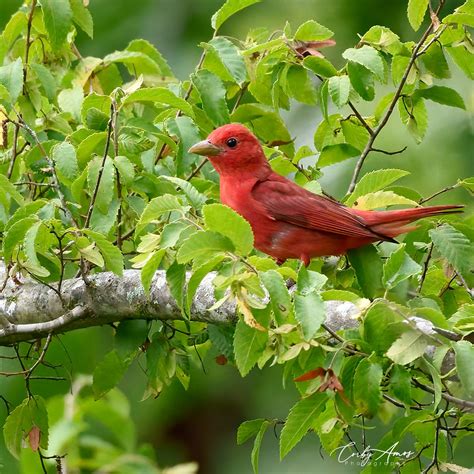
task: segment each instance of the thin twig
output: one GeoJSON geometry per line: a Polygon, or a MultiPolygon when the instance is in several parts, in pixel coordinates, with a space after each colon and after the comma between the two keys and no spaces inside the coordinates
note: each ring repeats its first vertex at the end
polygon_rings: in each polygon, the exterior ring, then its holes
{"type": "Polygon", "coordinates": [[[113,125],[113,120],[114,108],[112,104],[111,109],[111,116],[108,123],[107,135],[105,147],[103,156],[100,168],[98,174],[97,180],[90,203],[84,226],[86,229],[89,225],[98,193],[106,161],[110,145],[113,125]]]}
{"type": "Polygon", "coordinates": [[[18,141],[19,130],[20,126],[18,124],[14,124],[14,134],[13,141],[12,156],[7,174],[7,178],[10,179],[13,173],[14,168],[17,156],[18,156],[18,149],[17,151],[18,141]]]}
{"type": "MultiPolygon", "coordinates": [[[[459,407],[465,409],[470,410],[474,410],[474,402],[458,398],[444,392],[441,393],[442,398],[449,402],[450,402],[459,407]]],[[[428,393],[435,394],[435,390],[429,386],[423,384],[417,380],[413,378],[413,383],[419,388],[428,393]]]]}
{"type": "MultiPolygon", "coordinates": [[[[122,217],[122,187],[119,170],[116,168],[117,193],[119,204],[117,219],[116,238],[117,246],[120,250],[122,247],[122,237],[121,233],[122,217]]],[[[115,98],[112,100],[113,118],[112,122],[114,151],[114,157],[116,158],[119,154],[119,144],[118,139],[119,135],[118,122],[118,116],[119,112],[115,98]]]]}
{"type": "Polygon", "coordinates": [[[427,202],[442,194],[458,187],[459,187],[459,182],[455,184],[451,185],[444,188],[440,190],[425,198],[420,199],[418,202],[420,204],[426,203],[427,202]]]}
{"type": "Polygon", "coordinates": [[[374,130],[370,127],[366,121],[359,112],[351,101],[349,101],[348,104],[351,109],[360,122],[368,132],[371,137],[374,133],[374,130]]]}
{"type": "MultiPolygon", "coordinates": [[[[393,112],[396,104],[402,93],[403,88],[407,80],[411,70],[417,58],[424,53],[439,36],[435,35],[426,45],[422,50],[422,48],[426,40],[432,31],[433,27],[432,22],[425,31],[419,41],[415,46],[403,76],[391,102],[385,114],[371,136],[357,162],[353,174],[347,193],[351,193],[354,189],[358,179],[361,169],[368,154],[372,151],[372,147],[377,137],[384,128],[393,112]]],[[[446,0],[441,0],[435,14],[438,15],[446,0]]]]}
{"type": "Polygon", "coordinates": [[[395,155],[403,153],[407,148],[407,146],[404,146],[402,149],[394,151],[388,151],[381,149],[375,148],[371,148],[371,151],[378,152],[387,155],[395,155]]]}
{"type": "Polygon", "coordinates": [[[433,242],[432,244],[431,242],[428,253],[423,265],[423,270],[417,290],[417,293],[420,294],[422,289],[423,284],[427,275],[428,267],[432,254],[434,246],[433,242]]]}
{"type": "Polygon", "coordinates": [[[27,34],[25,48],[25,61],[23,75],[23,83],[24,81],[23,87],[24,93],[26,87],[27,77],[29,54],[31,43],[31,31],[34,12],[36,5],[37,0],[32,0],[31,8],[29,13],[27,25],[27,34]]]}

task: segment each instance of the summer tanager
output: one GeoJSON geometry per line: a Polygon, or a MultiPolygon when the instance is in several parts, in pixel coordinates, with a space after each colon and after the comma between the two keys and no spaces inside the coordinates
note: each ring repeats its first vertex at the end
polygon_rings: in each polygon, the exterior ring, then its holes
{"type": "Polygon", "coordinates": [[[459,211],[461,205],[447,205],[386,211],[372,211],[349,208],[334,200],[311,192],[272,171],[257,138],[243,125],[235,123],[217,128],[204,140],[191,147],[190,152],[208,157],[220,176],[220,200],[245,218],[251,225],[254,235],[256,248],[282,262],[289,258],[301,259],[307,266],[312,257],[344,254],[348,250],[378,241],[392,241],[395,236],[413,230],[414,226],[406,226],[411,222],[424,217],[459,211]]]}

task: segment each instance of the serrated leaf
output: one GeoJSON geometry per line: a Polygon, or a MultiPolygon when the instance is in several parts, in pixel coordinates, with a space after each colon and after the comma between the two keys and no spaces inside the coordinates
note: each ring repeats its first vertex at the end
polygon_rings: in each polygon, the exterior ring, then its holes
{"type": "Polygon", "coordinates": [[[237,367],[242,377],[247,375],[256,363],[265,348],[268,338],[268,333],[266,332],[255,329],[247,325],[243,320],[239,319],[237,323],[234,335],[234,354],[237,367]]]}
{"type": "Polygon", "coordinates": [[[67,142],[61,142],[53,147],[51,151],[51,156],[56,166],[57,171],[60,177],[64,177],[66,182],[69,183],[76,179],[78,175],[78,166],[75,147],[67,142]]]}
{"type": "Polygon", "coordinates": [[[349,262],[354,269],[356,273],[357,280],[364,293],[365,296],[372,299],[379,293],[382,288],[381,277],[382,279],[382,262],[374,246],[368,245],[360,248],[349,250],[348,255],[349,262]]]}
{"type": "Polygon", "coordinates": [[[318,57],[314,56],[309,56],[303,59],[303,63],[304,67],[305,67],[313,72],[317,75],[322,77],[327,78],[337,75],[337,71],[335,67],[325,58],[318,57]]]}
{"type": "Polygon", "coordinates": [[[182,205],[176,196],[168,194],[164,194],[164,195],[153,198],[146,206],[141,215],[137,225],[137,232],[150,222],[157,220],[164,214],[175,211],[184,212],[187,208],[182,205]]]}
{"type": "Polygon", "coordinates": [[[322,410],[327,398],[326,393],[315,393],[310,396],[299,401],[291,409],[283,427],[280,438],[280,459],[283,459],[305,435],[311,427],[317,416],[322,410]]]}
{"type": "Polygon", "coordinates": [[[373,73],[380,81],[384,81],[385,74],[384,71],[384,66],[382,58],[375,48],[367,45],[364,45],[360,48],[350,48],[344,51],[342,55],[347,60],[352,62],[357,63],[363,66],[373,73]]]}
{"type": "Polygon", "coordinates": [[[1,188],[3,192],[7,193],[13,199],[21,206],[24,204],[24,200],[23,196],[19,193],[13,184],[9,181],[7,177],[2,174],[0,174],[0,188],[1,188]]]}
{"type": "Polygon", "coordinates": [[[40,431],[40,437],[39,446],[46,451],[48,447],[49,430],[48,415],[45,402],[42,397],[37,395],[26,399],[11,412],[6,419],[3,428],[4,439],[6,448],[16,459],[20,459],[23,443],[33,427],[38,427],[40,431]]]}
{"type": "Polygon", "coordinates": [[[222,204],[210,204],[204,206],[202,210],[206,226],[209,230],[217,232],[229,238],[233,244],[237,253],[245,256],[249,254],[253,248],[254,238],[252,230],[249,223],[237,213],[229,207],[222,204]]]}
{"type": "Polygon", "coordinates": [[[98,363],[94,370],[92,388],[95,400],[102,398],[105,394],[117,385],[123,376],[131,361],[126,358],[122,359],[118,354],[115,349],[106,354],[103,360],[98,363]]]}
{"type": "Polygon", "coordinates": [[[143,53],[153,60],[158,67],[162,76],[173,77],[173,73],[166,60],[160,52],[156,48],[153,44],[146,40],[142,39],[136,39],[131,41],[128,45],[126,49],[128,51],[143,53]]]}
{"type": "Polygon", "coordinates": [[[181,188],[185,194],[193,208],[197,209],[199,210],[207,199],[205,195],[199,192],[190,182],[183,179],[171,176],[162,176],[162,178],[175,184],[181,188]]]}
{"type": "Polygon", "coordinates": [[[89,11],[86,7],[83,0],[70,0],[70,3],[73,14],[72,20],[76,24],[92,39],[93,37],[93,21],[92,16],[89,11]]]}
{"type": "Polygon", "coordinates": [[[265,433],[267,429],[270,424],[268,421],[264,421],[261,426],[255,438],[255,439],[251,455],[251,460],[254,474],[258,474],[259,470],[258,464],[259,462],[259,454],[262,441],[265,433]]]}
{"type": "Polygon", "coordinates": [[[97,232],[88,229],[84,229],[84,233],[89,236],[95,243],[99,249],[104,259],[105,263],[107,269],[120,276],[123,274],[124,264],[123,255],[119,248],[112,243],[103,235],[97,232]]]}
{"type": "Polygon", "coordinates": [[[388,186],[399,179],[409,174],[408,171],[396,169],[382,169],[370,172],[364,175],[357,184],[354,190],[344,203],[348,206],[352,206],[355,201],[361,196],[378,191],[388,186]]]}
{"type": "Polygon", "coordinates": [[[462,275],[468,275],[473,267],[473,246],[468,238],[464,234],[448,224],[444,224],[441,226],[430,230],[429,234],[437,251],[462,275]]]}
{"type": "Polygon", "coordinates": [[[391,373],[389,389],[392,394],[405,404],[409,405],[412,403],[411,388],[411,375],[409,370],[404,367],[400,365],[395,365],[393,368],[391,373]]]}
{"type": "Polygon", "coordinates": [[[30,65],[30,66],[35,73],[43,88],[46,96],[52,102],[56,96],[57,86],[56,80],[48,68],[41,64],[34,63],[30,65]]]}
{"type": "Polygon", "coordinates": [[[275,318],[276,322],[279,326],[287,323],[292,310],[291,298],[285,282],[281,274],[274,270],[270,270],[265,272],[260,273],[260,278],[268,291],[270,296],[270,300],[275,318]]]}
{"type": "Polygon", "coordinates": [[[69,0],[39,0],[38,2],[42,7],[44,23],[51,45],[54,50],[58,50],[65,45],[67,35],[70,29],[73,16],[73,12],[71,8],[69,0]]]}
{"type": "Polygon", "coordinates": [[[17,58],[16,60],[4,66],[0,67],[0,85],[4,86],[8,92],[10,96],[10,101],[13,106],[15,104],[22,90],[23,86],[23,64],[21,58],[17,58]]]}
{"type": "Polygon", "coordinates": [[[216,31],[220,28],[225,21],[239,11],[245,8],[261,1],[262,0],[227,0],[221,8],[212,16],[211,21],[212,28],[216,31]]]}
{"type": "Polygon", "coordinates": [[[234,246],[230,239],[216,232],[210,231],[199,231],[192,235],[184,241],[177,254],[177,261],[182,264],[187,263],[193,259],[205,255],[213,256],[214,253],[221,252],[234,251],[234,246]]]}
{"type": "Polygon", "coordinates": [[[445,105],[462,109],[466,109],[466,107],[463,99],[458,92],[453,89],[445,86],[432,86],[425,89],[418,89],[415,93],[416,95],[435,102],[445,105]]]}
{"type": "Polygon", "coordinates": [[[337,76],[330,77],[328,83],[328,87],[329,93],[335,105],[340,108],[347,103],[349,99],[350,87],[350,81],[347,75],[337,76]]]}
{"type": "Polygon", "coordinates": [[[223,125],[230,122],[229,112],[226,101],[226,90],[222,81],[218,76],[207,70],[201,69],[192,75],[192,81],[198,91],[201,98],[203,109],[215,126],[223,125]]]}
{"type": "Polygon", "coordinates": [[[39,277],[47,277],[51,274],[48,270],[41,265],[38,259],[36,249],[36,242],[37,238],[42,222],[38,221],[29,228],[25,235],[23,242],[23,249],[28,260],[23,264],[30,272],[39,277]]]}
{"type": "Polygon", "coordinates": [[[428,126],[428,117],[426,107],[423,99],[415,96],[400,99],[398,102],[398,107],[401,120],[407,127],[408,130],[414,138],[417,143],[420,143],[424,137],[428,126]]]}
{"type": "Polygon", "coordinates": [[[415,31],[419,29],[422,23],[428,7],[429,0],[409,0],[408,3],[407,14],[410,24],[415,31]]]}
{"type": "Polygon", "coordinates": [[[151,283],[154,275],[159,266],[164,255],[166,251],[165,249],[160,249],[154,253],[147,261],[141,270],[140,276],[143,288],[144,288],[145,294],[149,294],[151,283]]]}
{"type": "Polygon", "coordinates": [[[420,332],[410,329],[404,333],[395,341],[387,352],[386,355],[396,363],[401,365],[405,365],[413,361],[424,354],[425,351],[428,344],[426,337],[420,332]]]}
{"type": "Polygon", "coordinates": [[[383,284],[389,289],[393,288],[403,281],[421,272],[422,267],[407,254],[405,250],[406,245],[402,244],[398,249],[391,253],[389,257],[386,261],[383,268],[383,284]]]}
{"type": "Polygon", "coordinates": [[[26,233],[38,220],[36,217],[27,217],[16,222],[11,226],[5,234],[3,240],[3,258],[7,263],[11,261],[14,248],[21,242],[22,242],[26,233]]]}
{"type": "Polygon", "coordinates": [[[357,366],[354,376],[353,387],[353,394],[354,400],[362,413],[372,418],[376,414],[382,399],[382,395],[380,387],[383,375],[383,369],[378,363],[374,363],[364,358],[357,366]]]}
{"type": "Polygon", "coordinates": [[[378,191],[366,194],[357,198],[354,202],[353,208],[357,209],[366,210],[370,210],[395,205],[405,205],[416,206],[419,204],[414,201],[403,196],[397,194],[392,191],[378,191]]]}
{"type": "Polygon", "coordinates": [[[133,164],[127,157],[118,155],[113,160],[114,164],[119,173],[121,181],[125,186],[131,185],[135,177],[135,169],[133,164]]]}
{"type": "Polygon", "coordinates": [[[355,62],[349,61],[347,69],[351,84],[355,91],[359,94],[361,98],[367,101],[371,101],[375,98],[374,77],[371,71],[364,66],[355,62]]]}
{"type": "Polygon", "coordinates": [[[333,164],[338,163],[352,157],[360,155],[360,150],[357,148],[347,143],[338,143],[340,144],[329,145],[324,147],[319,156],[317,163],[318,167],[322,167],[329,166],[333,164]]]}
{"type": "Polygon", "coordinates": [[[238,428],[237,433],[237,444],[240,445],[242,444],[252,437],[256,435],[259,431],[262,425],[266,420],[262,418],[256,419],[243,422],[238,428]]]}
{"type": "Polygon", "coordinates": [[[294,40],[305,41],[318,41],[325,40],[331,38],[334,34],[331,30],[313,20],[309,20],[299,26],[294,36],[294,40]]]}
{"type": "Polygon", "coordinates": [[[163,104],[171,106],[183,111],[186,114],[192,117],[194,116],[191,105],[183,99],[177,96],[169,89],[162,87],[154,87],[150,88],[146,88],[140,89],[132,93],[125,98],[124,103],[125,104],[136,102],[151,102],[163,104]]]}
{"type": "Polygon", "coordinates": [[[325,317],[325,309],[323,301],[318,293],[310,293],[305,295],[300,294],[296,294],[294,298],[294,307],[295,315],[301,326],[305,340],[309,340],[312,339],[324,321],[325,317]]]}
{"type": "Polygon", "coordinates": [[[468,397],[474,397],[474,347],[472,343],[467,340],[454,342],[454,344],[456,367],[457,372],[462,385],[468,397]]]}

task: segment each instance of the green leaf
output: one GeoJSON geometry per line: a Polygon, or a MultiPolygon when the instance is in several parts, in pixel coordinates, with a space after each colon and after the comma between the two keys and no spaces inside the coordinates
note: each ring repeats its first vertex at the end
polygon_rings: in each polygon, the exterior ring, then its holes
{"type": "Polygon", "coordinates": [[[135,178],[135,169],[133,163],[125,156],[116,156],[113,160],[116,169],[118,170],[122,184],[128,186],[132,184],[135,178]]]}
{"type": "Polygon", "coordinates": [[[83,231],[87,235],[95,242],[101,253],[104,259],[107,269],[120,276],[122,276],[124,267],[124,262],[122,253],[119,248],[114,245],[103,235],[97,232],[87,229],[83,231]]]}
{"type": "Polygon", "coordinates": [[[48,418],[48,414],[45,402],[42,397],[36,395],[26,399],[9,414],[4,423],[3,430],[5,445],[8,450],[16,459],[20,459],[21,452],[32,428],[37,427],[40,431],[40,439],[39,446],[45,450],[48,448],[48,437],[49,433],[48,418]]]}
{"type": "Polygon", "coordinates": [[[301,400],[294,405],[291,409],[281,432],[280,441],[280,459],[284,458],[304,436],[312,426],[317,416],[322,410],[327,399],[326,393],[315,393],[310,396],[301,400]]]}
{"type": "Polygon", "coordinates": [[[461,341],[454,342],[454,347],[456,358],[456,369],[462,385],[468,397],[474,397],[474,347],[472,343],[466,340],[461,341]]]}
{"type": "Polygon", "coordinates": [[[319,99],[321,110],[321,112],[326,122],[328,122],[329,118],[328,113],[328,99],[329,95],[328,88],[328,80],[325,80],[319,89],[319,99]]]}
{"type": "Polygon", "coordinates": [[[95,400],[102,398],[105,394],[117,385],[123,376],[131,361],[125,358],[125,359],[120,358],[118,353],[115,349],[106,354],[103,360],[98,363],[94,370],[92,388],[95,400]]]}
{"type": "Polygon", "coordinates": [[[161,75],[160,67],[147,53],[124,50],[125,51],[116,51],[113,53],[109,54],[102,59],[105,66],[115,63],[121,63],[128,67],[131,74],[157,76],[161,75]]]}
{"type": "Polygon", "coordinates": [[[398,107],[401,120],[407,127],[408,131],[412,134],[417,143],[421,142],[426,132],[428,125],[428,117],[426,107],[423,99],[415,96],[402,98],[398,102],[398,107]]]}
{"type": "Polygon", "coordinates": [[[24,205],[24,199],[22,195],[18,192],[13,184],[9,181],[7,177],[2,174],[0,174],[0,187],[2,191],[6,193],[21,206],[24,205]]]}
{"type": "Polygon", "coordinates": [[[260,278],[268,291],[270,296],[270,300],[277,325],[282,325],[288,322],[292,309],[291,298],[285,282],[281,274],[274,270],[268,270],[268,271],[260,273],[260,278]]]}
{"type": "Polygon", "coordinates": [[[257,435],[262,425],[266,420],[262,418],[256,419],[243,422],[238,428],[237,433],[237,444],[240,445],[242,444],[252,437],[257,435]]]}
{"type": "Polygon", "coordinates": [[[313,72],[317,75],[322,77],[327,78],[337,75],[337,71],[335,67],[325,58],[318,57],[314,56],[309,56],[303,59],[303,63],[304,67],[305,67],[313,72]]]}
{"type": "Polygon", "coordinates": [[[24,264],[25,267],[35,275],[39,277],[47,277],[51,274],[48,270],[41,265],[37,257],[36,244],[37,239],[39,230],[42,225],[42,221],[38,221],[29,228],[25,235],[23,243],[23,249],[27,258],[27,260],[24,264]]]}
{"type": "Polygon", "coordinates": [[[84,100],[84,93],[82,87],[76,87],[69,89],[63,89],[59,94],[57,99],[60,109],[64,112],[69,112],[77,122],[81,117],[81,110],[82,104],[84,100]]]}
{"type": "Polygon", "coordinates": [[[257,362],[266,346],[268,338],[268,333],[264,331],[260,331],[247,325],[243,320],[239,319],[236,326],[234,337],[234,350],[236,365],[242,377],[246,376],[257,362]]]}
{"type": "Polygon", "coordinates": [[[457,91],[448,87],[444,86],[432,86],[425,89],[420,89],[415,92],[416,96],[422,97],[444,105],[465,109],[466,107],[463,99],[457,91]]]}
{"type": "Polygon", "coordinates": [[[380,169],[382,170],[377,170],[367,173],[360,179],[351,195],[347,199],[344,203],[348,206],[352,206],[357,199],[361,196],[378,191],[388,186],[399,179],[409,174],[408,171],[396,169],[380,169]]]}
{"type": "Polygon", "coordinates": [[[220,28],[225,21],[239,11],[247,7],[259,2],[261,0],[227,0],[221,8],[212,16],[211,21],[212,28],[216,31],[220,28]]]}
{"type": "Polygon", "coordinates": [[[143,39],[135,39],[130,42],[126,49],[127,51],[143,53],[144,54],[154,61],[154,63],[159,67],[160,75],[164,76],[173,77],[173,73],[166,60],[153,44],[143,39]]]}
{"type": "Polygon", "coordinates": [[[301,266],[298,273],[297,284],[297,290],[300,295],[305,295],[321,290],[324,285],[328,279],[325,275],[314,271],[308,270],[305,266],[301,266]]]}
{"type": "Polygon", "coordinates": [[[3,256],[4,260],[8,263],[11,261],[14,248],[21,242],[22,242],[26,233],[38,220],[36,217],[27,217],[16,222],[11,226],[5,234],[3,240],[3,256]]]}
{"type": "Polygon", "coordinates": [[[53,147],[51,151],[51,157],[56,165],[56,169],[61,180],[62,177],[66,183],[70,183],[78,177],[78,165],[75,148],[69,142],[61,142],[53,147]]]}
{"type": "Polygon", "coordinates": [[[319,156],[317,163],[318,167],[322,167],[329,166],[333,164],[338,163],[352,157],[360,155],[360,150],[352,145],[345,143],[341,143],[339,144],[329,145],[324,147],[319,156]]]}
{"type": "Polygon", "coordinates": [[[53,101],[57,94],[57,85],[56,81],[54,77],[48,68],[41,64],[34,63],[30,65],[30,66],[35,73],[43,88],[46,96],[50,101],[53,101]]]}
{"type": "Polygon", "coordinates": [[[228,38],[217,36],[207,43],[200,44],[208,51],[204,62],[204,67],[220,77],[225,81],[232,81],[241,86],[248,80],[247,69],[243,58],[238,49],[228,38]]]}
{"type": "Polygon", "coordinates": [[[230,122],[229,112],[226,101],[226,90],[222,81],[218,76],[207,70],[201,69],[192,75],[192,81],[199,93],[204,111],[216,127],[230,122]]]}
{"type": "Polygon", "coordinates": [[[294,36],[294,40],[305,41],[318,41],[325,40],[331,38],[334,34],[331,30],[313,20],[309,20],[299,26],[294,36]]]}
{"type": "Polygon", "coordinates": [[[258,468],[259,456],[260,449],[263,437],[267,429],[270,424],[268,421],[264,421],[261,426],[255,438],[255,439],[251,455],[251,460],[254,474],[258,474],[259,470],[258,468]]]}
{"type": "Polygon", "coordinates": [[[182,309],[184,302],[184,288],[186,277],[186,269],[185,265],[181,265],[175,260],[169,267],[166,272],[166,276],[167,282],[170,292],[176,303],[179,308],[182,309]]]}
{"type": "Polygon", "coordinates": [[[410,329],[404,333],[395,341],[387,352],[386,355],[396,363],[402,365],[408,364],[423,355],[428,345],[427,339],[421,332],[410,329]]]}
{"type": "Polygon", "coordinates": [[[409,0],[408,3],[407,14],[409,22],[413,29],[416,31],[420,28],[427,10],[429,2],[429,0],[409,0]]]}
{"type": "Polygon", "coordinates": [[[465,25],[472,27],[474,27],[474,14],[467,13],[463,13],[459,12],[461,13],[455,13],[448,15],[447,16],[443,18],[443,23],[451,23],[465,25]]]}
{"type": "Polygon", "coordinates": [[[363,66],[373,73],[380,81],[384,81],[385,74],[384,71],[384,66],[382,58],[378,52],[372,46],[365,45],[360,48],[349,48],[343,52],[342,56],[349,61],[359,64],[363,66]]]}
{"type": "Polygon", "coordinates": [[[186,207],[182,205],[176,196],[168,194],[164,194],[164,195],[153,198],[147,205],[143,211],[138,222],[136,236],[149,222],[158,221],[162,215],[174,211],[185,212],[186,207]]]}
{"type": "Polygon", "coordinates": [[[454,268],[458,272],[462,275],[468,275],[471,271],[473,267],[473,246],[468,238],[464,234],[448,224],[444,224],[441,226],[430,230],[429,233],[435,247],[438,251],[454,268]]]}
{"type": "MultiPolygon", "coordinates": [[[[450,70],[444,53],[444,49],[435,41],[430,47],[421,57],[421,61],[426,68],[433,76],[437,78],[442,79],[450,78],[451,76],[450,70]]],[[[470,59],[472,60],[472,55],[470,55],[470,59]]],[[[453,47],[448,49],[454,49],[453,47]]]]}
{"type": "Polygon", "coordinates": [[[71,9],[72,9],[73,16],[72,21],[76,24],[92,39],[93,37],[93,20],[88,8],[86,8],[83,0],[70,0],[71,9]]]}
{"type": "Polygon", "coordinates": [[[446,50],[453,60],[457,65],[470,80],[474,79],[474,65],[473,54],[463,45],[455,47],[447,47],[446,50]]]}
{"type": "Polygon", "coordinates": [[[193,259],[205,255],[213,256],[214,253],[221,252],[234,251],[234,247],[230,239],[216,232],[210,231],[199,231],[190,236],[189,238],[184,241],[177,254],[177,262],[182,264],[187,263],[193,259]]]}
{"type": "Polygon", "coordinates": [[[23,88],[23,64],[21,58],[17,58],[16,60],[3,67],[0,67],[0,85],[3,85],[7,90],[9,92],[11,105],[12,104],[13,106],[16,102],[23,88]]]}
{"type": "Polygon", "coordinates": [[[328,83],[328,87],[329,93],[335,105],[340,108],[347,103],[349,99],[350,87],[350,78],[346,75],[341,76],[336,76],[330,77],[328,83]]]}
{"type": "Polygon", "coordinates": [[[295,315],[301,326],[305,340],[309,340],[312,339],[324,321],[325,317],[325,307],[320,295],[316,293],[311,293],[304,295],[300,294],[296,294],[294,298],[294,307],[295,315]]]}
{"type": "Polygon", "coordinates": [[[140,274],[141,278],[142,285],[146,294],[149,294],[150,288],[152,281],[154,275],[159,266],[166,251],[165,249],[159,249],[158,251],[154,252],[152,256],[148,259],[146,263],[143,267],[140,274]]]}
{"type": "Polygon", "coordinates": [[[379,363],[374,363],[367,359],[363,359],[357,366],[354,376],[353,387],[353,396],[356,404],[363,414],[372,417],[377,413],[382,397],[380,386],[383,376],[383,370],[379,363]]]}
{"type": "Polygon", "coordinates": [[[393,288],[403,281],[421,272],[422,267],[407,254],[405,250],[406,244],[401,244],[398,249],[391,253],[389,257],[386,261],[383,268],[383,277],[382,281],[386,288],[391,289],[393,288]]]}
{"type": "Polygon", "coordinates": [[[418,206],[418,203],[414,201],[403,196],[397,194],[392,191],[378,191],[366,194],[357,198],[354,202],[353,207],[357,209],[368,210],[376,209],[394,205],[403,205],[418,206]]]}
{"type": "Polygon", "coordinates": [[[103,215],[109,211],[109,207],[112,201],[114,193],[115,169],[111,158],[107,156],[103,167],[101,176],[100,174],[100,170],[102,166],[102,158],[96,157],[97,158],[89,162],[88,169],[88,184],[91,195],[93,195],[98,183],[98,188],[94,205],[103,215]],[[100,182],[98,182],[100,176],[100,182]]]}
{"type": "Polygon", "coordinates": [[[150,102],[168,105],[183,111],[186,114],[192,117],[194,116],[191,105],[183,99],[177,96],[169,89],[162,87],[154,87],[150,88],[144,88],[133,92],[125,98],[124,103],[125,104],[136,102],[150,102]]]}
{"type": "Polygon", "coordinates": [[[190,182],[183,179],[171,176],[162,176],[162,178],[175,184],[181,188],[187,197],[189,202],[194,208],[199,210],[207,199],[205,195],[199,192],[190,182]]]}
{"type": "Polygon", "coordinates": [[[146,340],[149,332],[150,322],[142,319],[136,319],[134,320],[126,320],[120,322],[115,332],[114,341],[114,346],[120,359],[129,358],[134,358],[138,353],[142,345],[146,340]]]}
{"type": "Polygon", "coordinates": [[[211,204],[203,206],[202,210],[206,226],[209,230],[217,232],[229,238],[233,244],[237,253],[244,256],[249,254],[253,250],[254,236],[250,224],[241,216],[229,207],[222,204],[211,204]]]}
{"type": "Polygon", "coordinates": [[[349,262],[354,269],[356,273],[357,280],[365,296],[372,299],[378,294],[382,288],[381,280],[382,276],[382,262],[374,246],[368,245],[360,248],[349,250],[348,255],[349,262]]]}
{"type": "Polygon", "coordinates": [[[401,401],[407,405],[411,405],[412,401],[411,388],[411,375],[409,370],[404,367],[400,365],[395,365],[392,370],[390,381],[389,389],[391,393],[401,401]]]}
{"type": "Polygon", "coordinates": [[[347,69],[351,84],[355,91],[359,94],[361,98],[367,101],[371,101],[375,98],[374,77],[371,71],[364,66],[355,62],[349,62],[347,69]]]}
{"type": "Polygon", "coordinates": [[[73,15],[69,0],[38,0],[42,8],[44,22],[51,45],[54,50],[59,50],[65,45],[67,35],[71,27],[73,15]]]}

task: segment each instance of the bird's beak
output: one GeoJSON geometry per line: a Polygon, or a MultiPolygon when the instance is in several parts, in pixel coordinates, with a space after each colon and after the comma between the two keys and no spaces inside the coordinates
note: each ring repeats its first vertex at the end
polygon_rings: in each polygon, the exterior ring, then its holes
{"type": "Polygon", "coordinates": [[[214,156],[218,155],[222,152],[221,148],[213,144],[209,140],[204,140],[197,143],[190,148],[189,151],[191,153],[197,154],[205,156],[214,156]]]}

